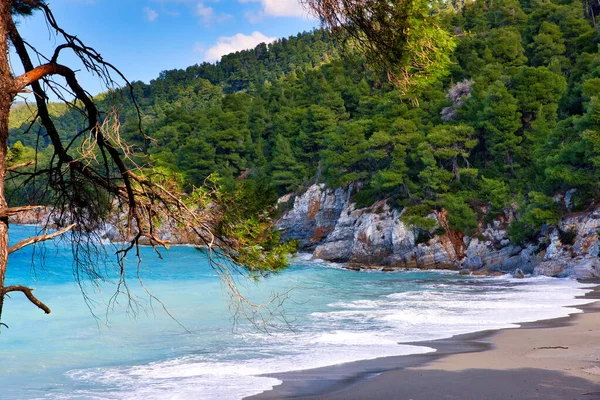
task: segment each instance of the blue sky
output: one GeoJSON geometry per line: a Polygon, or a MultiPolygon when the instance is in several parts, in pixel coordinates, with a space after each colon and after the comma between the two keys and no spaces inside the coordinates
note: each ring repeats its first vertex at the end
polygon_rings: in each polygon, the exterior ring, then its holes
{"type": "MultiPolygon", "coordinates": [[[[157,77],[160,71],[185,67],[205,61],[215,62],[222,55],[234,51],[253,47],[258,43],[292,35],[318,26],[318,22],[304,11],[297,0],[71,0],[48,0],[59,24],[70,33],[74,34],[101,53],[105,59],[121,69],[128,79],[147,82],[157,77]]],[[[60,43],[47,28],[42,15],[38,14],[19,21],[19,28],[24,38],[47,54],[52,48],[60,43]]],[[[80,81],[91,94],[102,92],[102,88],[98,80],[82,72],[78,75],[80,81]]],[[[74,61],[66,55],[58,61],[71,66],[74,61]]],[[[14,73],[20,73],[16,58],[14,58],[14,73]]]]}

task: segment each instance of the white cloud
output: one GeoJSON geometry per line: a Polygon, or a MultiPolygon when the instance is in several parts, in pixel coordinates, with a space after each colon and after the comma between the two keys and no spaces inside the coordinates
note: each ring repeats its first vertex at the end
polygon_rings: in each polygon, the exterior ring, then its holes
{"type": "Polygon", "coordinates": [[[269,37],[255,30],[251,35],[246,35],[239,33],[229,37],[219,37],[216,44],[204,52],[204,60],[211,62],[217,61],[224,55],[247,49],[253,48],[260,43],[270,43],[276,40],[277,38],[269,37]]]}
{"type": "Polygon", "coordinates": [[[299,0],[261,0],[265,14],[268,16],[283,17],[302,17],[306,16],[306,12],[300,4],[299,0]]]}
{"type": "MultiPolygon", "coordinates": [[[[221,13],[217,14],[213,8],[204,4],[204,2],[197,2],[195,9],[195,14],[199,17],[205,25],[209,25],[214,22],[222,22],[233,17],[228,14],[221,13]]],[[[218,2],[218,0],[213,0],[213,2],[218,2]]]]}
{"type": "Polygon", "coordinates": [[[203,19],[205,23],[209,23],[215,15],[212,7],[208,7],[206,6],[201,2],[197,3],[196,7],[195,14],[203,19]]]}
{"type": "Polygon", "coordinates": [[[262,11],[247,11],[244,15],[246,20],[253,24],[261,23],[264,18],[264,12],[262,11]]]}
{"type": "Polygon", "coordinates": [[[195,3],[199,0],[151,0],[152,2],[164,4],[168,3],[183,4],[190,4],[195,3]]]}
{"type": "Polygon", "coordinates": [[[154,10],[147,7],[146,6],[143,10],[147,21],[151,22],[155,21],[158,16],[158,13],[154,10]]]}
{"type": "Polygon", "coordinates": [[[247,14],[248,19],[252,22],[252,20],[257,20],[258,17],[262,15],[272,17],[300,17],[307,18],[309,15],[300,3],[300,0],[239,0],[240,3],[260,2],[262,7],[258,14],[254,13],[247,14]]]}

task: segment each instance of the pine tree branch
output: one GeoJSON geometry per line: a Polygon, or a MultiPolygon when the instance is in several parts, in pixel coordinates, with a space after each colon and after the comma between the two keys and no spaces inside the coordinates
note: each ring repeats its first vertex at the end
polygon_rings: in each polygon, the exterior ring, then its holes
{"type": "Polygon", "coordinates": [[[13,92],[19,92],[32,83],[40,80],[45,77],[53,75],[60,75],[67,78],[74,76],[74,71],[67,67],[56,63],[45,63],[15,78],[13,92]]]}
{"type": "Polygon", "coordinates": [[[43,303],[32,294],[33,289],[23,286],[18,285],[9,286],[4,288],[2,295],[3,296],[10,292],[18,291],[23,293],[30,301],[32,303],[42,310],[47,314],[51,312],[50,308],[43,303]]]}
{"type": "Polygon", "coordinates": [[[7,167],[7,171],[10,172],[16,171],[17,170],[34,164],[35,163],[32,159],[31,161],[26,162],[7,167]]]}
{"type": "Polygon", "coordinates": [[[20,206],[18,207],[11,207],[0,210],[0,218],[6,217],[18,214],[18,213],[30,211],[40,209],[45,207],[43,206],[20,206]]]}
{"type": "Polygon", "coordinates": [[[77,224],[72,224],[64,228],[51,234],[45,234],[38,236],[31,237],[23,240],[14,245],[9,247],[8,254],[18,251],[27,246],[37,243],[45,241],[50,240],[63,234],[71,230],[77,224]]]}

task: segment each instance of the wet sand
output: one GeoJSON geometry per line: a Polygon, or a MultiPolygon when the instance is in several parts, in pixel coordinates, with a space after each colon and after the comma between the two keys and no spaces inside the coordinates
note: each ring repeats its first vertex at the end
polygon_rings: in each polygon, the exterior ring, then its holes
{"type": "MultiPolygon", "coordinates": [[[[600,400],[600,302],[575,307],[585,312],[568,317],[523,324],[521,328],[482,332],[457,336],[447,339],[409,344],[427,346],[438,350],[434,353],[384,358],[350,363],[316,369],[271,375],[284,382],[272,390],[246,399],[258,400],[291,399],[356,400],[368,399],[435,400],[439,399],[474,400],[534,399],[563,400],[573,399],[590,400],[600,400]]],[[[600,299],[600,287],[596,287],[594,291],[587,294],[585,298],[600,299]]]]}

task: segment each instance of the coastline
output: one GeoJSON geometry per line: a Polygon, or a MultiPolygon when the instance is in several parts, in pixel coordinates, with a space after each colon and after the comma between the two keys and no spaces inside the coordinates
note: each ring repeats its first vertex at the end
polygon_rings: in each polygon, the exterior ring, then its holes
{"type": "Polygon", "coordinates": [[[505,399],[600,399],[600,281],[589,281],[590,285],[597,285],[584,298],[598,300],[589,304],[572,307],[584,312],[561,318],[525,323],[518,328],[485,331],[462,335],[440,340],[408,343],[435,348],[436,352],[423,354],[381,358],[355,362],[310,370],[288,372],[268,375],[284,382],[268,391],[244,399],[249,400],[296,399],[344,400],[377,399],[408,399],[419,400],[452,399],[496,400],[505,399]]]}

